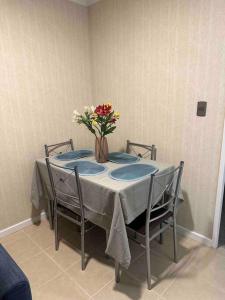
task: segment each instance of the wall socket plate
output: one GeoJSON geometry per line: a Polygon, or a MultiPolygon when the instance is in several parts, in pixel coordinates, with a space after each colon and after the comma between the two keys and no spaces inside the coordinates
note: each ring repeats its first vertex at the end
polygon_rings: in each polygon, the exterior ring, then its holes
{"type": "Polygon", "coordinates": [[[206,116],[207,104],[207,102],[205,101],[198,101],[197,104],[197,116],[204,117],[206,116]]]}

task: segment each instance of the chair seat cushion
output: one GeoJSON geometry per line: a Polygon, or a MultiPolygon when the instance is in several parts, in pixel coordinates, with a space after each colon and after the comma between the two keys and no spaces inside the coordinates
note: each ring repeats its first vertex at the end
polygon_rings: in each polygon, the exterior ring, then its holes
{"type": "MultiPolygon", "coordinates": [[[[134,230],[143,235],[145,235],[145,225],[146,215],[146,211],[139,216],[131,223],[126,227],[128,227],[134,230]]],[[[163,222],[172,216],[172,211],[169,211],[161,218],[154,221],[149,224],[150,230],[151,230],[158,226],[163,222]]],[[[152,213],[152,218],[154,218],[158,215],[163,213],[167,211],[163,209],[161,209],[157,211],[157,215],[156,212],[152,213]]]]}
{"type": "MultiPolygon", "coordinates": [[[[143,235],[145,235],[145,231],[146,213],[147,212],[146,210],[133,221],[129,224],[127,226],[128,230],[129,228],[143,235]]],[[[166,220],[173,216],[173,212],[172,211],[168,211],[164,216],[154,221],[149,224],[151,230],[158,226],[166,220]]],[[[166,212],[166,209],[162,208],[161,209],[151,212],[151,219],[153,219],[161,215],[166,212]]],[[[184,200],[178,199],[179,200],[177,204],[178,207],[182,202],[184,200]]]]}
{"type": "Polygon", "coordinates": [[[3,247],[4,246],[0,245],[0,300],[32,300],[31,292],[29,282],[25,275],[22,271],[7,252],[3,247]]]}

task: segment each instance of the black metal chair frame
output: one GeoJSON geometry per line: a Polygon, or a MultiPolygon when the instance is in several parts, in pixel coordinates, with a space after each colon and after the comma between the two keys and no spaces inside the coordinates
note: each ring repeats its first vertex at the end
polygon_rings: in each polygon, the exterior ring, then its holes
{"type": "Polygon", "coordinates": [[[155,145],[148,145],[132,142],[128,140],[127,141],[126,152],[129,153],[131,152],[131,150],[138,156],[142,158],[145,158],[150,152],[150,156],[151,160],[156,160],[157,149],[155,145]],[[136,151],[134,147],[145,149],[146,149],[146,152],[144,154],[138,153],[136,151]]]}
{"type": "MultiPolygon", "coordinates": [[[[150,242],[162,233],[171,226],[173,227],[174,260],[177,263],[177,243],[176,220],[177,211],[179,200],[179,195],[181,179],[183,171],[184,163],[185,162],[181,161],[178,167],[172,171],[165,173],[156,173],[151,175],[149,188],[148,203],[144,219],[141,225],[135,227],[135,221],[130,224],[126,225],[128,237],[136,242],[145,248],[147,264],[147,279],[148,289],[151,289],[151,275],[150,252],[150,242]],[[158,180],[164,178],[170,178],[169,182],[162,186],[162,191],[159,198],[161,200],[156,203],[155,202],[153,191],[156,183],[160,184],[158,180]],[[151,234],[150,231],[152,227],[157,228],[158,224],[160,227],[160,229],[151,234]],[[174,189],[173,193],[171,191],[174,189]]],[[[118,261],[115,264],[115,277],[117,283],[120,279],[120,267],[118,261]]]]}

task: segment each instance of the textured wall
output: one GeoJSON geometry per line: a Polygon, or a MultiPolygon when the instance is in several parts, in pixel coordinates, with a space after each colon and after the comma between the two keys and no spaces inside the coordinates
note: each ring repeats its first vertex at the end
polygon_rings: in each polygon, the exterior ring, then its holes
{"type": "Polygon", "coordinates": [[[63,140],[71,136],[81,147],[92,145],[93,138],[85,128],[73,126],[71,122],[71,111],[76,107],[79,111],[86,103],[92,103],[90,77],[90,53],[92,72],[92,89],[94,102],[111,101],[122,114],[117,131],[109,139],[111,149],[119,149],[127,138],[148,143],[155,143],[158,147],[158,159],[167,162],[176,163],[181,159],[185,160],[185,169],[183,185],[186,201],[180,215],[180,223],[185,226],[211,238],[214,212],[220,150],[224,115],[225,77],[225,0],[103,0],[89,8],[89,20],[86,8],[63,0],[0,0],[0,137],[1,141],[0,164],[0,229],[12,225],[29,217],[31,213],[31,206],[29,202],[31,178],[35,158],[43,155],[42,144],[63,140]],[[195,116],[197,100],[208,100],[207,118],[199,118],[195,116]],[[89,37],[92,45],[89,50],[89,37]]]}
{"type": "Polygon", "coordinates": [[[116,133],[109,138],[112,149],[117,149],[121,147],[121,141],[128,139],[148,143],[155,143],[158,147],[158,160],[174,163],[178,163],[181,159],[185,161],[185,171],[183,181],[183,186],[185,194],[185,204],[181,211],[179,223],[188,228],[194,230],[211,238],[214,213],[222,132],[225,108],[224,104],[225,96],[224,84],[225,80],[225,0],[103,0],[89,8],[89,26],[91,41],[91,51],[93,96],[95,102],[100,102],[106,99],[114,104],[121,113],[120,125],[116,133]],[[207,118],[196,118],[196,102],[200,100],[208,101],[207,118]]]}
{"type": "Polygon", "coordinates": [[[88,44],[88,19],[87,9],[71,2],[60,0],[0,0],[0,138],[1,142],[0,153],[0,229],[7,227],[30,217],[31,213],[30,196],[31,177],[35,158],[43,156],[43,144],[61,141],[71,137],[81,146],[87,146],[91,136],[86,130],[73,126],[71,120],[72,112],[74,108],[80,109],[86,103],[91,102],[89,51],[88,44]]]}

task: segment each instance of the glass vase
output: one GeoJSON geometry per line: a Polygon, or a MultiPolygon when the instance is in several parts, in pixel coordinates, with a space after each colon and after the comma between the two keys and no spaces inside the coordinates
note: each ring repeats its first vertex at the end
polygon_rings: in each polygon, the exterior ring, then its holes
{"type": "Polygon", "coordinates": [[[100,163],[104,163],[108,161],[108,147],[107,138],[105,137],[96,137],[95,144],[95,155],[96,161],[100,163]]]}

